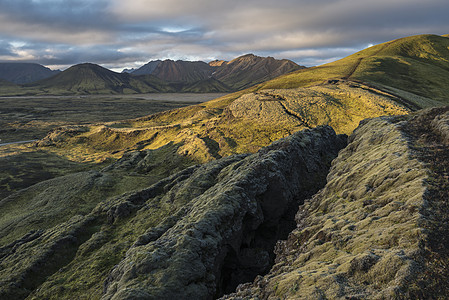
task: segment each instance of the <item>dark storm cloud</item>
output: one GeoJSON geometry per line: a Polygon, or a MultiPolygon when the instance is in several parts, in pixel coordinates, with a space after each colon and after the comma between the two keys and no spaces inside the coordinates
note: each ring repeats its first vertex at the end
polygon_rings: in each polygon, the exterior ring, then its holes
{"type": "Polygon", "coordinates": [[[306,65],[317,64],[340,58],[370,45],[405,36],[426,33],[445,34],[449,27],[449,4],[447,0],[307,0],[189,0],[99,0],[95,1],[79,0],[64,1],[60,0],[0,0],[0,51],[0,59],[35,61],[49,65],[67,65],[88,61],[119,67],[136,66],[151,59],[162,58],[204,60],[219,58],[229,59],[250,52],[261,55],[270,55],[279,58],[289,58],[306,65]]]}

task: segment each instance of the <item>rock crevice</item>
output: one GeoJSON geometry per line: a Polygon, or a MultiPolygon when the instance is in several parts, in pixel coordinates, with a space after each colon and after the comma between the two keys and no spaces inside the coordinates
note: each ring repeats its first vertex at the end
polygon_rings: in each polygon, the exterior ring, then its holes
{"type": "Polygon", "coordinates": [[[286,240],[277,242],[275,264],[267,275],[257,277],[253,283],[240,285],[235,293],[224,296],[223,299],[335,299],[424,299],[428,298],[445,299],[449,294],[446,284],[449,274],[447,266],[448,258],[448,230],[447,222],[449,211],[447,203],[448,187],[447,179],[448,175],[447,130],[449,108],[436,108],[407,116],[377,118],[364,121],[349,138],[349,144],[332,163],[326,186],[303,205],[296,215],[297,228],[291,232],[286,240]]]}
{"type": "MultiPolygon", "coordinates": [[[[139,296],[157,299],[211,299],[233,290],[240,283],[250,281],[257,275],[268,271],[274,259],[273,249],[277,239],[284,238],[294,227],[294,213],[303,200],[312,195],[324,185],[327,172],[332,160],[345,145],[346,136],[337,136],[330,127],[325,126],[310,130],[303,131],[276,142],[253,155],[245,156],[225,166],[214,175],[215,181],[209,188],[191,199],[178,219],[171,223],[161,236],[156,235],[152,238],[147,235],[139,238],[140,242],[136,243],[128,251],[125,258],[112,270],[105,284],[103,299],[134,299],[139,296]],[[142,275],[149,280],[141,281],[142,275]]],[[[191,188],[199,182],[192,181],[183,188],[191,188]]],[[[206,176],[203,169],[202,177],[206,176]]]]}

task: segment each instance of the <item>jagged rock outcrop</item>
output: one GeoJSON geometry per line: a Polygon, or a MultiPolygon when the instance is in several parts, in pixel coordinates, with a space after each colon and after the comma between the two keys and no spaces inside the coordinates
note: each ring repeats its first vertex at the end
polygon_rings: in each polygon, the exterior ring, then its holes
{"type": "Polygon", "coordinates": [[[223,297],[223,299],[447,299],[449,292],[447,285],[449,277],[449,207],[447,203],[449,192],[448,172],[449,154],[447,147],[447,130],[449,122],[449,107],[433,109],[403,117],[384,117],[365,121],[351,136],[348,145],[333,163],[326,187],[304,204],[296,215],[297,228],[291,233],[286,241],[279,242],[276,247],[276,263],[267,275],[257,277],[253,283],[239,286],[236,293],[223,297]]]}
{"type": "MultiPolygon", "coordinates": [[[[92,298],[115,299],[211,299],[233,290],[240,283],[250,281],[257,275],[268,271],[274,258],[273,248],[278,239],[285,239],[294,226],[293,218],[298,206],[322,187],[332,160],[346,143],[346,135],[337,135],[328,125],[314,129],[298,132],[289,137],[278,141],[254,154],[237,155],[219,159],[203,165],[192,166],[145,189],[113,197],[101,202],[87,214],[74,216],[69,220],[49,229],[36,230],[13,242],[0,248],[0,298],[13,299],[48,299],[81,298],[89,294],[92,298]]],[[[130,163],[121,162],[112,168],[127,168],[134,165],[139,166],[139,159],[145,161],[147,154],[127,157],[130,163]]]]}
{"type": "MultiPolygon", "coordinates": [[[[183,189],[198,185],[199,182],[214,182],[208,189],[192,198],[184,208],[183,214],[171,219],[169,225],[162,225],[163,229],[152,229],[139,237],[136,243],[128,251],[125,258],[112,271],[106,283],[104,299],[133,299],[137,297],[146,297],[150,299],[210,299],[225,291],[231,290],[240,282],[267,271],[270,265],[270,253],[277,239],[286,235],[291,227],[291,214],[307,195],[318,189],[323,182],[326,166],[331,159],[345,143],[343,137],[336,137],[330,127],[324,127],[311,131],[301,132],[290,137],[279,141],[253,155],[247,156],[235,156],[210,163],[213,169],[207,172],[201,169],[192,174],[187,183],[182,182],[183,189]],[[197,176],[203,177],[207,174],[208,180],[196,180],[197,176]],[[147,277],[148,281],[142,281],[142,276],[147,277]]],[[[169,196],[179,187],[175,186],[165,197],[169,196]]]]}

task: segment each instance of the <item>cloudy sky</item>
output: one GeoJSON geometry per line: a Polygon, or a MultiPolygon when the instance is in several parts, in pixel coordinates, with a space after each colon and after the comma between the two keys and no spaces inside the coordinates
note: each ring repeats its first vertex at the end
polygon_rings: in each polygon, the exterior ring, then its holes
{"type": "Polygon", "coordinates": [[[290,59],[302,65],[313,66],[338,59],[371,45],[406,36],[425,33],[449,34],[449,0],[443,0],[0,0],[0,61],[15,61],[36,62],[54,68],[62,68],[82,62],[92,62],[116,70],[140,66],[148,61],[156,59],[210,60],[217,59],[230,59],[246,53],[290,59]]]}

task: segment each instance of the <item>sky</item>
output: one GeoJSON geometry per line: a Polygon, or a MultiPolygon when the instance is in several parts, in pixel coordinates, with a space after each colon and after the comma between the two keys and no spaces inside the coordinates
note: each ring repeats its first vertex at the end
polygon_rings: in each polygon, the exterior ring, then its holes
{"type": "Polygon", "coordinates": [[[37,62],[53,69],[64,69],[77,63],[92,62],[117,71],[127,68],[137,68],[152,60],[161,59],[210,61],[216,59],[228,60],[247,53],[290,59],[301,65],[309,66],[318,65],[339,59],[372,45],[407,36],[426,33],[449,34],[449,0],[443,0],[138,0],[0,0],[0,61],[37,62]]]}

